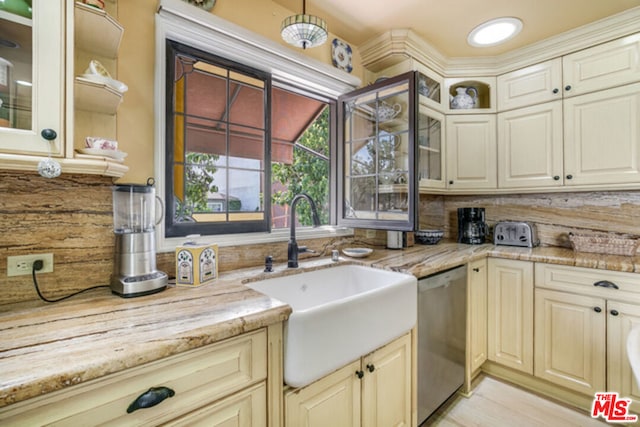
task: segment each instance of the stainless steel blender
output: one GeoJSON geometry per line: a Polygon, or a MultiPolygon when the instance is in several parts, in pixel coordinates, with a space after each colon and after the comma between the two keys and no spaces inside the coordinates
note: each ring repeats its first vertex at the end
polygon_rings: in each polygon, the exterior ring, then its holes
{"type": "Polygon", "coordinates": [[[114,270],[111,280],[111,289],[113,293],[123,297],[136,297],[160,292],[166,288],[168,280],[167,274],[156,269],[155,234],[155,227],[162,219],[163,211],[157,223],[155,212],[156,198],[153,178],[149,178],[146,185],[124,184],[118,184],[113,187],[113,202],[115,245],[115,259],[114,270]]]}

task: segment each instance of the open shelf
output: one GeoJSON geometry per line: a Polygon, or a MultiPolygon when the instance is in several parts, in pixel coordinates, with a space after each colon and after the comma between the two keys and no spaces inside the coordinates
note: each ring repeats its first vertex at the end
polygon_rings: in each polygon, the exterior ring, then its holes
{"type": "Polygon", "coordinates": [[[98,54],[113,59],[117,58],[120,45],[124,30],[120,24],[103,10],[77,2],[75,4],[75,41],[76,49],[98,54]]]}
{"type": "Polygon", "coordinates": [[[80,77],[76,77],[74,81],[74,99],[75,107],[81,110],[106,114],[112,115],[116,114],[118,108],[122,101],[122,94],[114,89],[103,83],[89,81],[80,77]]]}

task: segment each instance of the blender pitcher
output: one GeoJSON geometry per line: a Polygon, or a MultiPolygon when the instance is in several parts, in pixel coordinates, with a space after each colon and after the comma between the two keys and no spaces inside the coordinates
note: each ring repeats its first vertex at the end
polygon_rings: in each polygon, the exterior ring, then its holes
{"type": "Polygon", "coordinates": [[[156,196],[154,185],[155,182],[153,178],[149,178],[146,185],[127,184],[115,185],[113,189],[114,233],[136,233],[154,231],[156,226],[162,221],[164,208],[160,198],[156,196]],[[156,219],[155,208],[156,200],[160,207],[160,218],[156,219]]]}

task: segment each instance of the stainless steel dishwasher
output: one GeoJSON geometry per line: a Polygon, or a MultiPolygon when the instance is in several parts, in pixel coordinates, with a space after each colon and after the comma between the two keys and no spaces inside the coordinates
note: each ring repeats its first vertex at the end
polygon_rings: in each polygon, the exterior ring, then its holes
{"type": "Polygon", "coordinates": [[[464,380],[466,337],[466,319],[467,269],[466,265],[422,278],[418,282],[418,320],[417,324],[418,358],[417,374],[418,390],[418,426],[463,385],[464,380]]]}

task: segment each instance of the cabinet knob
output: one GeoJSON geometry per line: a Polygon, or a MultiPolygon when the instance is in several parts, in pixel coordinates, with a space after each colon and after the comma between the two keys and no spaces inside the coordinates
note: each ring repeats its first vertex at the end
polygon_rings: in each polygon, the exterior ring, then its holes
{"type": "Polygon", "coordinates": [[[137,397],[135,401],[131,403],[127,409],[127,413],[131,413],[139,409],[147,408],[152,407],[160,403],[166,399],[175,395],[175,392],[171,389],[167,387],[152,387],[146,392],[137,397]]]}
{"type": "Polygon", "coordinates": [[[566,178],[569,180],[570,180],[574,177],[570,174],[569,174],[565,176],[567,177],[566,178]]]}
{"type": "Polygon", "coordinates": [[[612,310],[611,309],[610,314],[614,316],[618,316],[619,314],[620,313],[616,310],[612,310]]]}
{"type": "Polygon", "coordinates": [[[556,176],[553,176],[553,179],[556,181],[560,180],[560,177],[558,175],[554,175],[556,176]]]}
{"type": "Polygon", "coordinates": [[[355,373],[355,375],[358,377],[356,378],[362,379],[364,375],[364,372],[361,370],[357,370],[355,373]]]}
{"type": "Polygon", "coordinates": [[[554,88],[552,91],[553,94],[557,94],[559,91],[559,89],[558,88],[554,88]]]}
{"type": "Polygon", "coordinates": [[[603,310],[599,307],[597,306],[592,309],[597,313],[599,313],[603,310]]]}
{"type": "Polygon", "coordinates": [[[570,91],[572,87],[570,86],[572,85],[566,85],[565,88],[566,91],[570,91]]]}
{"type": "Polygon", "coordinates": [[[475,272],[479,272],[481,270],[478,268],[473,268],[474,273],[475,272]]]}
{"type": "Polygon", "coordinates": [[[48,128],[41,130],[41,136],[46,140],[51,141],[57,138],[57,134],[55,130],[48,128]]]}
{"type": "Polygon", "coordinates": [[[369,372],[374,372],[375,370],[375,366],[372,364],[367,364],[366,367],[369,372]]]}
{"type": "Polygon", "coordinates": [[[454,184],[454,182],[455,181],[451,180],[449,182],[450,185],[454,184]]]}

